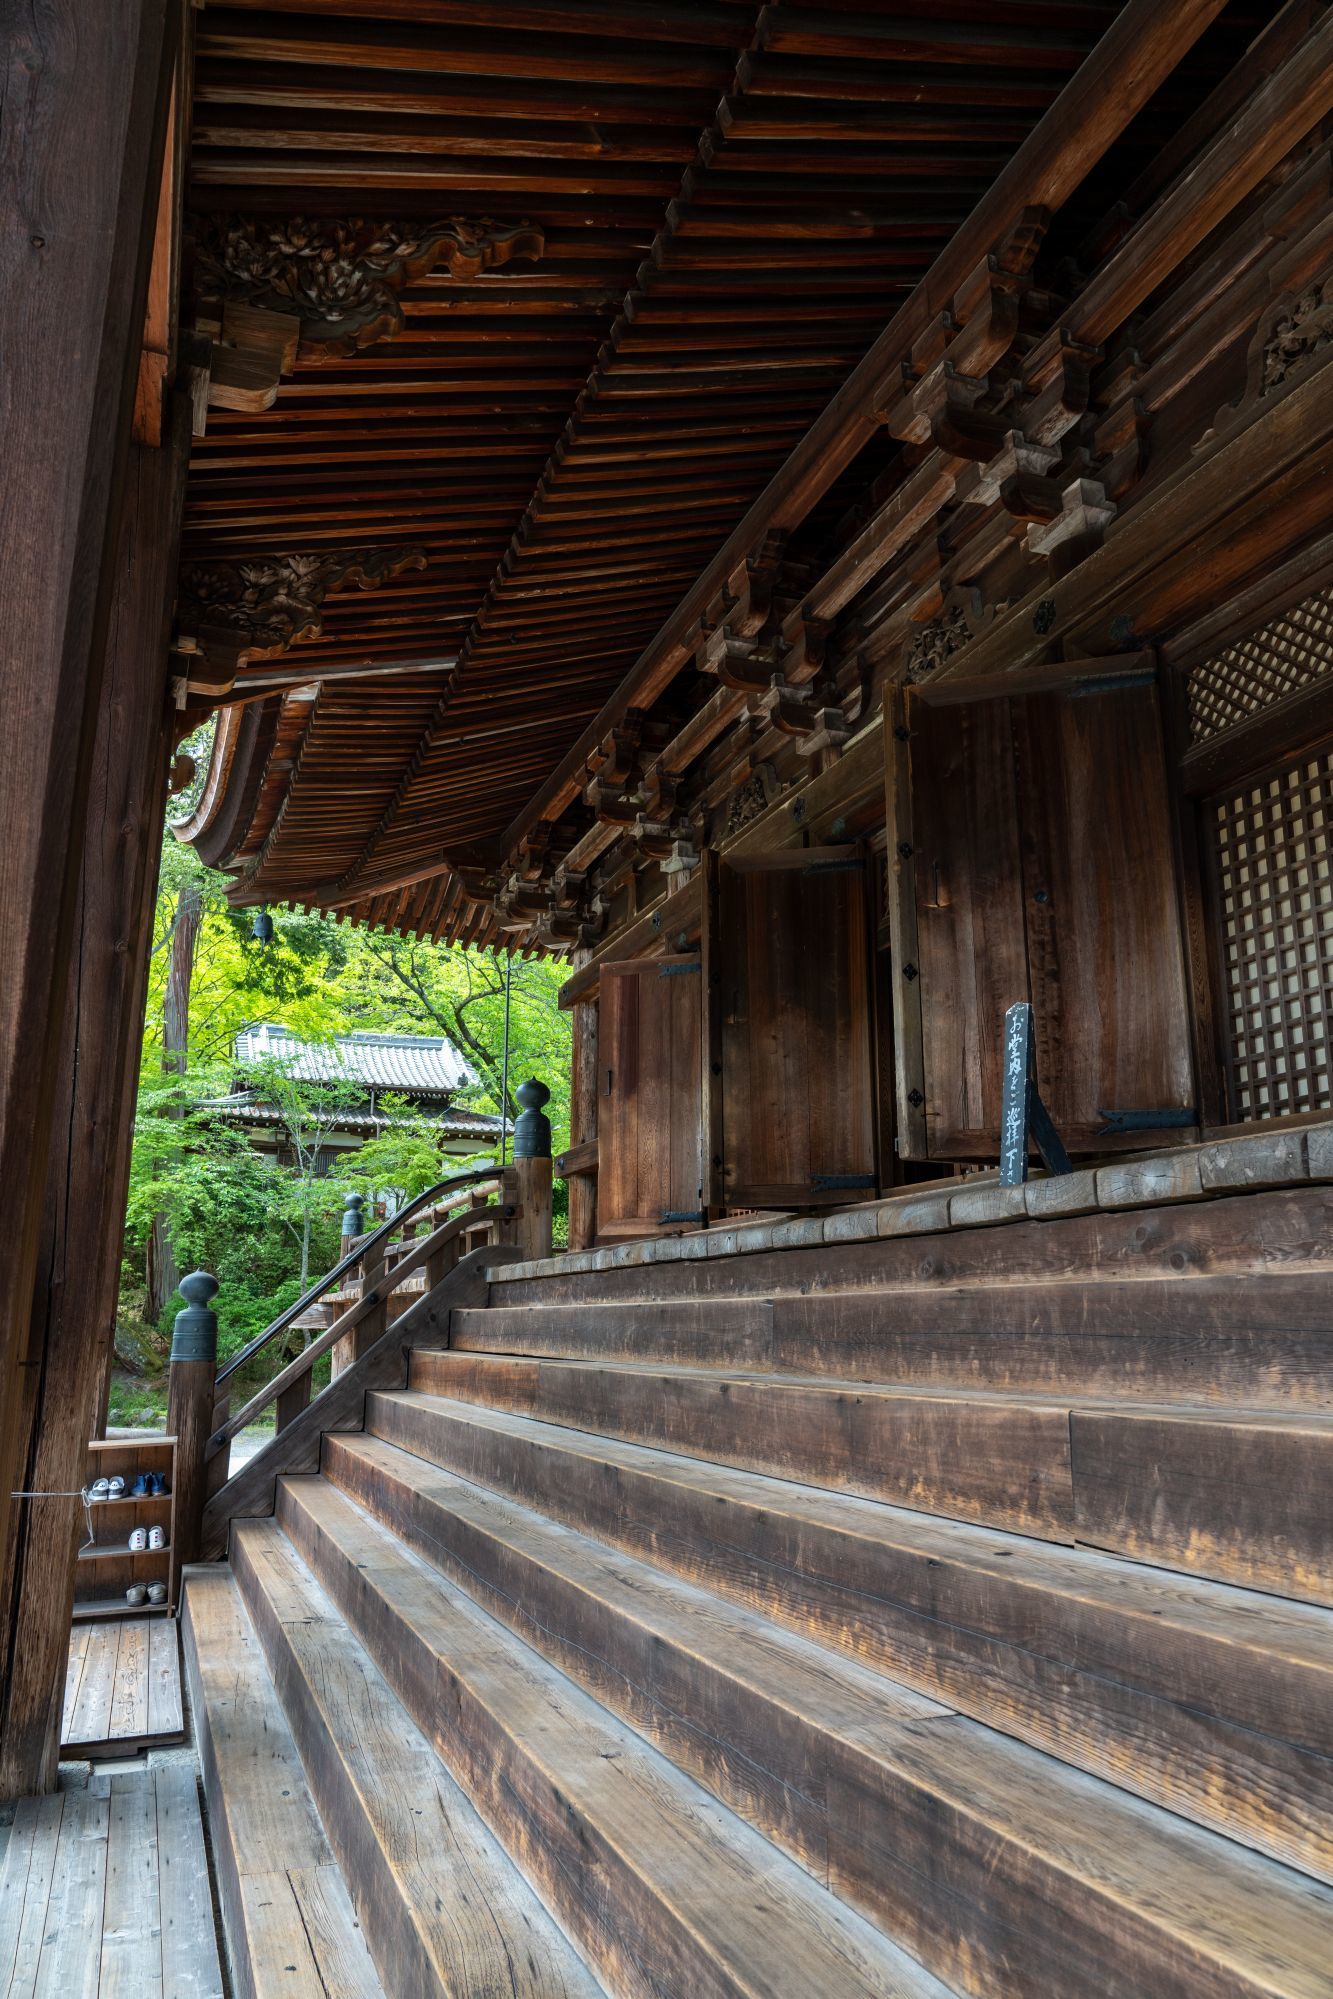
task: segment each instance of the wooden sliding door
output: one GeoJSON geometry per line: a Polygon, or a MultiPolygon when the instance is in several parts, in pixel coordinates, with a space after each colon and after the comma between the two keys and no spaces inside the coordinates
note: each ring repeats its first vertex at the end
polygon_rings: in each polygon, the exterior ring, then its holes
{"type": "Polygon", "coordinates": [[[834,1205],[874,1192],[876,1185],[876,1119],[871,1018],[870,945],[864,858],[851,849],[789,850],[722,865],[714,955],[720,987],[716,1012],[722,1094],[722,1198],[728,1209],[834,1205]]]}
{"type": "Polygon", "coordinates": [[[597,1226],[599,1237],[641,1235],[701,1218],[704,1202],[702,1140],[702,976],[699,956],[617,962],[603,967],[599,981],[597,1226]]]}
{"type": "MultiPolygon", "coordinates": [[[[1133,678],[1034,696],[934,707],[908,690],[898,726],[906,731],[906,752],[890,759],[890,853],[899,870],[893,962],[901,1150],[908,1156],[944,1160],[994,1157],[998,1151],[1001,1027],[1006,1006],[1022,998],[1034,1003],[1039,1087],[1064,1140],[1073,1150],[1105,1146],[1103,1114],[1183,1111],[1194,1103],[1194,1074],[1168,783],[1157,688],[1150,679],[1133,678]]],[[[1145,1144],[1142,1128],[1123,1141],[1145,1144]]]]}

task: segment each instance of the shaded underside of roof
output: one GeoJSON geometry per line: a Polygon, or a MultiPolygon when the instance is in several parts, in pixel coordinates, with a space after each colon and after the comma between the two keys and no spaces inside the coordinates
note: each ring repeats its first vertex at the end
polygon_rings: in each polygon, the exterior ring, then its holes
{"type": "Polygon", "coordinates": [[[242,898],[342,907],[354,918],[486,944],[504,940],[446,867],[478,866],[616,686],[1117,14],[1121,0],[856,0],[837,8],[757,7],[744,0],[592,0],[581,6],[471,0],[244,0],[199,15],[190,200],[193,211],[425,218],[458,215],[540,226],[545,252],[464,281],[439,273],[408,287],[403,334],[335,364],[299,363],[272,410],[254,418],[213,410],[190,471],[183,549],[187,560],[420,543],[430,561],[374,590],[329,597],[322,636],[293,650],[301,667],[458,654],[453,673],[322,683],[252,719],[234,782],[249,801],[223,844],[242,898]]]}

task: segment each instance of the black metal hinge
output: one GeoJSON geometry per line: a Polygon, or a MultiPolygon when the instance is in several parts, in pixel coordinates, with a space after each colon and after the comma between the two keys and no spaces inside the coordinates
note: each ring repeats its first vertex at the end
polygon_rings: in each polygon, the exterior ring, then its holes
{"type": "Polygon", "coordinates": [[[803,877],[864,870],[864,857],[852,856],[845,859],[829,859],[809,863],[800,870],[803,877]]]}
{"type": "Polygon", "coordinates": [[[686,963],[672,963],[659,965],[658,970],[659,977],[667,977],[697,974],[701,973],[702,968],[701,960],[696,960],[686,963]]]}
{"type": "Polygon", "coordinates": [[[691,1211],[661,1211],[658,1216],[658,1225],[673,1223],[692,1223],[702,1225],[707,1221],[707,1211],[700,1209],[691,1211]]]}
{"type": "Polygon", "coordinates": [[[1099,1107],[1098,1116],[1104,1121],[1098,1129],[1098,1135],[1146,1130],[1179,1129],[1196,1126],[1200,1121],[1196,1107],[1110,1110],[1099,1107]]]}
{"type": "Polygon", "coordinates": [[[810,1184],[814,1191],[825,1192],[832,1191],[857,1190],[876,1187],[877,1183],[875,1177],[869,1174],[813,1174],[810,1184]]]}

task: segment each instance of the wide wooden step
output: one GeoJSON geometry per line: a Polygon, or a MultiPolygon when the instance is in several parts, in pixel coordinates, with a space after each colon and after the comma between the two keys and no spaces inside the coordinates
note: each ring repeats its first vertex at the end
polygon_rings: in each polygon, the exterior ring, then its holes
{"type": "Polygon", "coordinates": [[[284,1498],[284,1523],[301,1528],[298,1549],[491,1828],[514,1855],[610,1991],[629,1999],[708,1994],[711,1999],[945,1999],[946,1987],[801,1868],[324,1480],[291,1482],[300,1509],[284,1498]]]}
{"type": "Polygon", "coordinates": [[[371,1952],[387,1991],[423,1999],[471,1999],[483,1993],[538,1999],[593,1999],[602,1989],[448,1772],[325,1593],[272,1520],[240,1523],[232,1536],[232,1566],[299,1750],[314,1798],[354,1899],[371,1952]]]}
{"type": "MultiPolygon", "coordinates": [[[[1075,1771],[741,1608],[374,1440],[330,1438],[329,1474],[377,1517],[636,1726],[945,1977],[983,1995],[1318,1991],[1333,1938],[1333,1893],[1075,1771]]],[[[299,1546],[318,1546],[326,1510],[319,1486],[296,1480],[281,1488],[278,1517],[299,1546]]]]}
{"type": "Polygon", "coordinates": [[[881,1204],[874,1239],[823,1238],[840,1218],[814,1222],[818,1242],[802,1220],[770,1232],[771,1246],[756,1253],[735,1253],[754,1233],[743,1223],[687,1237],[615,1246],[583,1255],[515,1266],[492,1285],[491,1303],[510,1306],[621,1301],[636,1307],[650,1299],[817,1294],[820,1290],[913,1290],[944,1294],[957,1285],[1030,1287],[1052,1282],[1191,1281],[1216,1276],[1250,1287],[1280,1276],[1305,1282],[1307,1323],[1321,1325],[1327,1317],[1327,1244],[1333,1231],[1333,1186],[1324,1183],[1172,1202],[1154,1193],[1155,1174],[1144,1162],[1126,1160],[1117,1173],[1129,1182],[1113,1207],[1090,1212],[969,1227],[947,1226],[943,1214],[968,1190],[955,1184],[951,1195],[906,1196],[881,1204]]]}
{"type": "Polygon", "coordinates": [[[190,1706],[202,1768],[233,1987],[242,1999],[326,1999],[386,1999],[344,1882],[311,1798],[296,1747],[234,1578],[226,1568],[200,1567],[186,1570],[181,1618],[190,1706]]]}
{"type": "MultiPolygon", "coordinates": [[[[1066,1548],[424,1394],[406,1390],[367,1397],[370,1435],[768,1615],[984,1722],[1316,1873],[1327,1869],[1333,1794],[1333,1618],[1327,1611],[1165,1572],[1088,1550],[1066,1548]]],[[[325,1462],[341,1476],[351,1447],[327,1437],[325,1462]]]]}
{"type": "Polygon", "coordinates": [[[724,1370],[443,1352],[412,1355],[411,1387],[768,1473],[1051,1540],[1077,1542],[1229,1582],[1322,1603],[1333,1602],[1333,1538],[1329,1536],[1327,1495],[1333,1487],[1333,1418],[1287,1411],[1242,1413],[1178,1405],[1102,1405],[1059,1399],[724,1370]]]}
{"type": "Polygon", "coordinates": [[[640,1302],[508,1305],[509,1285],[495,1285],[491,1307],[456,1310],[451,1319],[451,1345],[462,1350],[561,1358],[738,1368],[909,1383],[932,1388],[971,1388],[1142,1401],[1333,1409],[1333,1307],[1308,1275],[1273,1274],[1247,1282],[1228,1277],[1086,1283],[976,1284],[884,1290],[820,1290],[769,1297],[662,1298],[640,1302]]]}

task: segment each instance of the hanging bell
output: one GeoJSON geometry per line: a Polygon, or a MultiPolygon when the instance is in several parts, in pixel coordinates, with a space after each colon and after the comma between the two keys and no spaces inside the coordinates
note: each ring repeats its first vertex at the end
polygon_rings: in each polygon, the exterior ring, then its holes
{"type": "Polygon", "coordinates": [[[273,920],[266,908],[260,908],[255,914],[252,925],[252,937],[261,946],[268,946],[273,942],[275,933],[273,920]]]}

